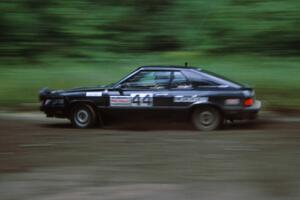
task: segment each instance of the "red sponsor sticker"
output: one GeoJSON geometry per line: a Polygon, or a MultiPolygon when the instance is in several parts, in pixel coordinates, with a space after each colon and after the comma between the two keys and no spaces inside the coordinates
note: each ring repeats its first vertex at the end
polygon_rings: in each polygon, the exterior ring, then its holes
{"type": "Polygon", "coordinates": [[[131,102],[131,97],[127,96],[129,97],[121,97],[115,96],[117,97],[112,96],[111,98],[110,96],[110,102],[111,106],[130,106],[131,102]]]}

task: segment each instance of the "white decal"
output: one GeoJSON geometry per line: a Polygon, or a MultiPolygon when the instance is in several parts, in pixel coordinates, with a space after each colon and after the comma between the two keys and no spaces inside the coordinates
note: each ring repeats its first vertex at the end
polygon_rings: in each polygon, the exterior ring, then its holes
{"type": "Polygon", "coordinates": [[[206,102],[208,101],[208,97],[200,97],[196,95],[194,96],[175,96],[174,101],[176,103],[196,103],[194,102],[201,103],[206,102]]]}
{"type": "Polygon", "coordinates": [[[225,105],[236,105],[240,104],[240,99],[226,99],[225,101],[225,105]]]}
{"type": "Polygon", "coordinates": [[[101,97],[102,96],[102,92],[86,92],[86,96],[89,97],[101,97]]]}
{"type": "Polygon", "coordinates": [[[132,105],[134,107],[149,107],[153,106],[153,94],[149,93],[144,93],[140,94],[131,94],[132,102],[131,106],[132,105]]]}

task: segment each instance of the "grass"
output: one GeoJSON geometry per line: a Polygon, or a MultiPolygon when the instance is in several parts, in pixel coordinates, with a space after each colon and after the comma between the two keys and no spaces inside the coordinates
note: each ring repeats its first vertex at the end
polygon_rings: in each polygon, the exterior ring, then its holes
{"type": "Polygon", "coordinates": [[[105,59],[91,60],[70,60],[57,58],[55,59],[43,59],[42,64],[37,64],[33,65],[29,64],[2,64],[0,70],[0,107],[16,107],[23,103],[38,103],[38,91],[43,87],[58,89],[107,84],[115,82],[139,66],[144,65],[155,65],[159,64],[168,65],[182,65],[187,60],[191,65],[200,67],[228,77],[237,81],[242,82],[254,87],[257,92],[257,98],[263,100],[266,109],[272,109],[284,108],[289,109],[300,109],[300,77],[300,58],[286,58],[270,57],[248,56],[236,56],[214,57],[201,55],[193,53],[179,52],[175,53],[167,53],[155,55],[145,55],[141,56],[127,55],[113,55],[105,59]]]}

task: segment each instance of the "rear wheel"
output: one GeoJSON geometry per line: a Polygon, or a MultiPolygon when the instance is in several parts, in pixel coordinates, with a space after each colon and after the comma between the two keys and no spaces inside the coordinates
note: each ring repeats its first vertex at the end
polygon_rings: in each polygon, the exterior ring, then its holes
{"type": "Polygon", "coordinates": [[[223,119],[222,115],[221,114],[216,108],[212,107],[204,107],[202,108],[197,108],[194,112],[192,117],[193,123],[198,130],[205,131],[212,131],[217,129],[222,125],[223,119]]]}
{"type": "Polygon", "coordinates": [[[84,104],[79,104],[81,105],[77,105],[72,109],[71,116],[71,121],[74,127],[79,128],[90,128],[95,126],[97,121],[97,117],[95,112],[93,108],[91,106],[84,104]]]}

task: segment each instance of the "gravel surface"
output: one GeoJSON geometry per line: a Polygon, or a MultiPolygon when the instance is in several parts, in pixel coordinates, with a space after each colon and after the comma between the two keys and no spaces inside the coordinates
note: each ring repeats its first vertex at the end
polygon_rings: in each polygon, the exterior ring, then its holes
{"type": "Polygon", "coordinates": [[[73,129],[67,120],[47,119],[42,114],[34,113],[1,113],[0,114],[0,199],[57,200],[95,199],[138,200],[184,200],[194,199],[217,200],[221,199],[230,200],[253,200],[300,199],[300,157],[300,117],[281,116],[270,113],[263,113],[261,118],[255,122],[247,123],[227,124],[223,130],[207,133],[195,131],[189,124],[144,122],[139,122],[136,126],[126,122],[108,126],[103,129],[98,128],[86,130],[73,129]]]}

